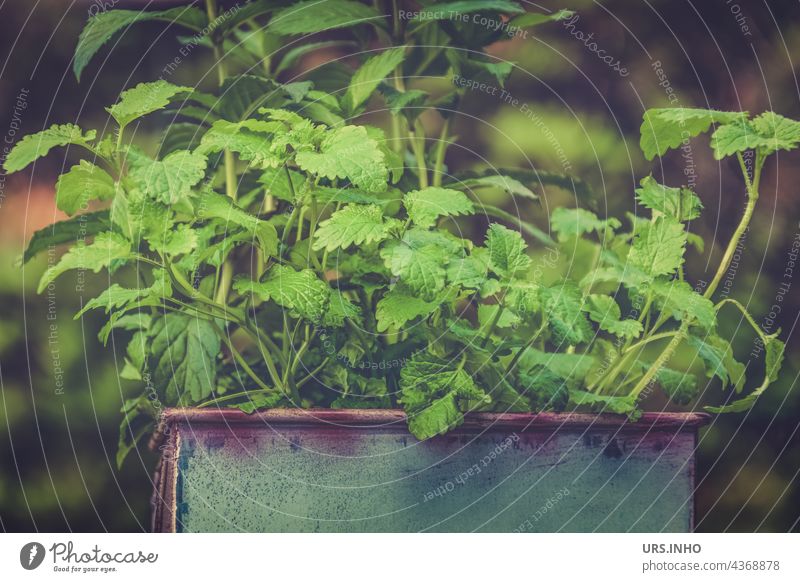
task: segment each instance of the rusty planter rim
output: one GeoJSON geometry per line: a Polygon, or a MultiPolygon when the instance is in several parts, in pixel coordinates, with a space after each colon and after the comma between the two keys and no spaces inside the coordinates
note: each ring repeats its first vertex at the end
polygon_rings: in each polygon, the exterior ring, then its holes
{"type": "MultiPolygon", "coordinates": [[[[256,426],[285,425],[317,427],[323,425],[344,430],[357,427],[394,425],[405,430],[406,415],[401,409],[305,409],[277,408],[260,411],[249,414],[236,409],[190,408],[167,408],[162,413],[158,427],[151,440],[151,448],[156,448],[162,443],[167,426],[179,424],[223,424],[256,426]]],[[[698,412],[646,412],[636,421],[631,421],[624,415],[604,413],[599,414],[542,412],[538,413],[466,413],[464,423],[455,430],[512,430],[523,432],[586,429],[611,429],[628,432],[644,432],[652,430],[694,430],[709,423],[711,415],[698,412]]]]}

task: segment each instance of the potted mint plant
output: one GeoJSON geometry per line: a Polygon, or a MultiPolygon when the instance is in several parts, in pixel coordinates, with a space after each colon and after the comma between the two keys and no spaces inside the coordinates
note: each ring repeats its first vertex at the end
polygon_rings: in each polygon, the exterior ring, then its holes
{"type": "Polygon", "coordinates": [[[655,109],[645,112],[640,144],[648,160],[680,145],[682,140],[708,131],[716,158],[738,157],[747,194],[742,218],[709,285],[697,289],[683,276],[688,247],[703,244],[687,227],[703,209],[699,194],[645,177],[635,195],[646,216],[602,217],[585,208],[554,208],[546,230],[487,201],[486,192],[503,192],[519,205],[534,201],[541,186],[569,188],[588,204],[592,194],[579,178],[534,171],[452,172],[446,164],[459,105],[475,82],[500,88],[514,67],[482,52],[514,31],[570,17],[572,12],[532,13],[506,0],[442,3],[405,11],[396,4],[332,0],[292,3],[253,2],[224,11],[208,0],[204,11],[193,5],[156,12],[111,10],[92,16],[78,40],[74,71],[79,78],[99,50],[119,31],[143,20],[163,20],[193,33],[190,42],[210,50],[219,86],[203,90],[162,79],[128,88],[108,110],[114,127],[103,134],[64,123],[22,139],[5,159],[7,172],[21,171],[56,146],[79,158],[56,182],[57,206],[72,217],[36,233],[25,254],[26,261],[53,244],[69,244],[69,250],[42,275],[40,291],[71,269],[137,273],[138,286],[113,283],[76,315],[100,308],[109,315],[99,340],[129,338],[121,376],[140,387],[123,405],[118,462],[151,433],[164,454],[154,497],[154,529],[173,531],[473,531],[689,530],[692,526],[693,454],[701,413],[643,412],[644,399],[657,387],[677,406],[695,402],[702,376],[670,365],[677,352],[689,350],[704,362],[706,373],[737,393],[744,389],[745,370],[715,326],[720,309],[740,309],[764,345],[766,366],[760,387],[709,412],[745,411],[778,375],[784,351],[777,334],[765,335],[737,301],[713,297],[756,207],[761,172],[769,155],[800,143],[800,124],[769,111],[756,116],[697,109],[655,109]],[[161,114],[168,121],[159,148],[147,150],[132,141],[133,127],[142,117],[161,114]],[[331,61],[290,82],[279,81],[304,55],[344,48],[354,57],[331,61]],[[754,152],[753,168],[745,166],[743,153],[754,152]],[[581,257],[565,266],[564,254],[581,257]],[[436,81],[418,88],[416,78],[436,81]]]}

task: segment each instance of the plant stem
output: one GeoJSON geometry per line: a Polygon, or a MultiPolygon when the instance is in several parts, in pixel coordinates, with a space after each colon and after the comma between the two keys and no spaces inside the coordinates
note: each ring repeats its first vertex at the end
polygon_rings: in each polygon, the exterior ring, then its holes
{"type": "Polygon", "coordinates": [[[691,318],[687,316],[682,323],[675,335],[644,376],[639,381],[630,393],[630,396],[636,397],[649,385],[651,381],[661,369],[670,359],[680,344],[686,337],[691,320],[691,318]]]}
{"type": "Polygon", "coordinates": [[[409,128],[409,136],[411,140],[411,144],[418,167],[419,185],[420,189],[428,187],[429,183],[428,178],[428,171],[425,159],[425,138],[424,129],[421,124],[421,122],[417,119],[414,124],[414,129],[409,128]]]}
{"type": "Polygon", "coordinates": [[[275,395],[275,391],[271,389],[261,389],[259,390],[253,390],[238,392],[234,394],[227,395],[212,399],[196,405],[197,408],[204,408],[216,404],[218,404],[234,400],[252,394],[258,394],[263,393],[271,395],[275,395]]]}
{"type": "Polygon", "coordinates": [[[732,260],[740,240],[749,226],[759,195],[758,189],[764,157],[759,151],[756,156],[753,174],[753,180],[751,181],[741,153],[737,153],[746,186],[748,198],[742,218],[733,235],[727,247],[714,277],[703,295],[707,298],[713,294],[730,266],[732,260]]]}
{"type": "Polygon", "coordinates": [[[450,123],[450,117],[445,117],[436,148],[434,168],[433,169],[433,186],[441,186],[443,177],[442,168],[443,170],[444,160],[448,144],[447,142],[450,123]]]}

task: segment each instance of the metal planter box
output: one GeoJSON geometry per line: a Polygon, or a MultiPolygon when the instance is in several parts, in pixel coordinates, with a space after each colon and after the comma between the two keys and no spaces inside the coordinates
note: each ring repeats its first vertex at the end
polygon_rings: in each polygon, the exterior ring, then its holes
{"type": "Polygon", "coordinates": [[[172,409],[165,412],[157,442],[162,451],[153,500],[153,530],[175,532],[255,531],[260,532],[482,532],[690,531],[693,526],[694,459],[698,428],[707,422],[706,414],[647,413],[635,424],[615,415],[563,414],[472,414],[460,429],[421,443],[408,433],[402,410],[271,410],[249,415],[234,410],[172,409]]]}

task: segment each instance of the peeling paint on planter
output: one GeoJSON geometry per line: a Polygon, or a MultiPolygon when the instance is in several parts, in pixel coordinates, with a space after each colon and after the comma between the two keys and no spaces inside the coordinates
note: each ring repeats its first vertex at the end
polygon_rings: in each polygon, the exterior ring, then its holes
{"type": "Polygon", "coordinates": [[[153,498],[153,530],[158,531],[199,532],[228,531],[293,532],[540,531],[690,531],[693,525],[694,455],[698,428],[707,422],[707,415],[695,413],[649,413],[633,424],[616,415],[559,414],[472,414],[458,430],[421,443],[408,433],[402,410],[271,410],[249,415],[236,410],[174,409],[166,411],[160,437],[163,454],[153,498]]]}

